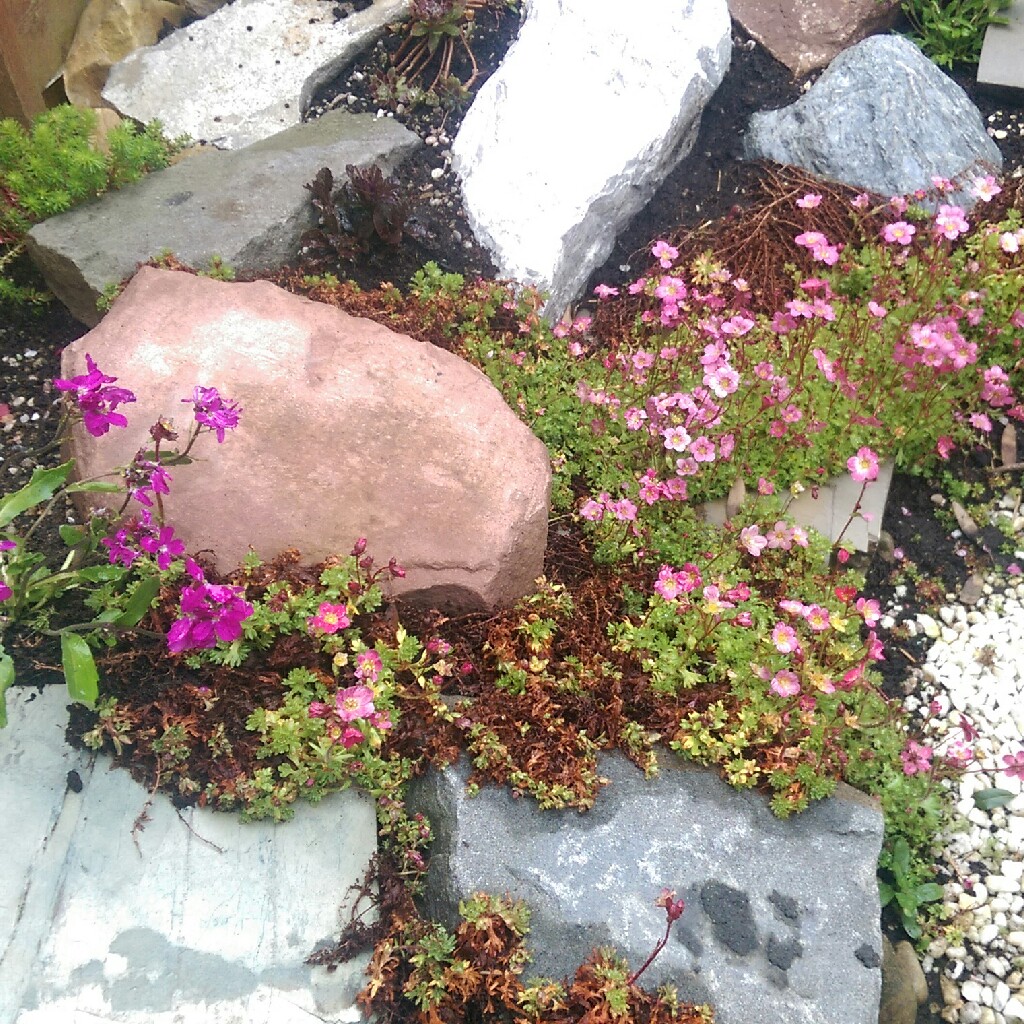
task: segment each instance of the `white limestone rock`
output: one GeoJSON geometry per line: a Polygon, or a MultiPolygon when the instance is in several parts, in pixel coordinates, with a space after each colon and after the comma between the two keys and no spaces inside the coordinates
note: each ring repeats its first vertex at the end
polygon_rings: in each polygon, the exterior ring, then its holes
{"type": "Polygon", "coordinates": [[[366,9],[336,21],[333,5],[317,0],[238,0],[201,21],[173,33],[157,45],[136,51],[111,69],[102,97],[124,115],[143,122],[160,119],[168,136],[185,135],[229,149],[238,148],[268,137],[299,123],[314,91],[375,42],[387,24],[403,17],[409,0],[378,0],[366,9]]]}
{"type": "Polygon", "coordinates": [[[730,18],[725,0],[638,0],[625,9],[619,0],[526,0],[526,22],[500,68],[481,88],[452,147],[454,166],[462,179],[464,204],[475,234],[489,249],[502,274],[551,292],[547,312],[556,317],[578,296],[590,273],[607,258],[617,233],[648,200],[674,166],[691,150],[704,106],[723,78],[731,57],[730,18]]]}

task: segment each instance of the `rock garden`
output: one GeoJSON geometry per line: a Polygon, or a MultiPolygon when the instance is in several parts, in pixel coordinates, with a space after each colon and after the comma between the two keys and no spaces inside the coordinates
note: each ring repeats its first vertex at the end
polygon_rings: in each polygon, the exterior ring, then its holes
{"type": "Polygon", "coordinates": [[[33,119],[0,121],[0,792],[10,824],[0,902],[0,1021],[16,1024],[322,1021],[753,1022],[1010,1024],[1024,1019],[1024,540],[1018,435],[1024,415],[1024,83],[1006,80],[1006,36],[1024,32],[1022,5],[957,1],[941,17],[917,2],[824,4],[810,25],[796,5],[642,0],[630,17],[605,0],[212,0],[90,0],[63,66],[67,103],[33,119]]]}

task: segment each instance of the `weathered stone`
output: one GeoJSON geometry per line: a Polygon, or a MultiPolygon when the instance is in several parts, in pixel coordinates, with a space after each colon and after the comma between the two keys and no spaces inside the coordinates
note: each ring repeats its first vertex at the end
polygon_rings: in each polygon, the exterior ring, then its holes
{"type": "Polygon", "coordinates": [[[191,551],[211,550],[220,570],[235,569],[251,546],[264,559],[294,547],[311,564],[333,554],[347,554],[361,535],[381,566],[393,557],[407,570],[406,578],[394,581],[393,592],[451,610],[481,610],[512,603],[528,591],[542,571],[547,528],[550,469],[546,448],[513,413],[483,374],[455,355],[328,306],[296,297],[268,283],[225,283],[184,273],[142,268],[99,326],[63,351],[63,376],[85,372],[85,353],[137,394],[138,403],[127,407],[131,426],[98,439],[74,429],[70,448],[79,474],[88,478],[128,463],[159,416],[172,415],[181,427],[190,416],[180,402],[196,385],[213,386],[242,404],[242,423],[220,447],[209,438],[200,465],[176,469],[170,495],[163,499],[168,518],[191,551]]]}
{"type": "Polygon", "coordinates": [[[227,4],[230,0],[172,0],[176,3],[184,8],[189,16],[196,18],[204,18],[209,16],[227,4]]]}
{"type": "Polygon", "coordinates": [[[239,148],[298,124],[316,89],[333,78],[378,38],[388,23],[402,17],[409,0],[378,0],[367,8],[336,21],[333,4],[317,0],[237,0],[208,17],[168,36],[157,45],[136,51],[111,70],[103,97],[122,113],[141,121],[160,120],[171,137],[183,134],[225,148],[239,148]]]}
{"type": "Polygon", "coordinates": [[[915,1024],[918,1008],[928,999],[928,988],[926,979],[913,947],[909,942],[903,941],[894,946],[887,937],[883,937],[882,968],[882,982],[878,1020],[878,1024],[915,1024]]]}
{"type": "Polygon", "coordinates": [[[1005,19],[1006,24],[989,24],[986,29],[977,72],[977,81],[981,84],[1024,90],[1024,62],[1020,59],[1024,51],[1024,0],[1012,0],[1008,8],[999,12],[1000,18],[1005,19]]]}
{"type": "Polygon", "coordinates": [[[303,187],[325,165],[342,175],[345,165],[377,163],[388,173],[421,143],[413,134],[396,122],[337,111],[234,153],[209,150],[32,228],[26,247],[51,289],[79,320],[92,326],[101,318],[95,303],[106,287],[132,274],[138,265],[169,249],[188,264],[204,270],[213,254],[219,256],[237,271],[277,268],[297,259],[301,235],[316,223],[309,192],[303,187]]]}
{"type": "Polygon", "coordinates": [[[895,22],[899,13],[899,0],[817,0],[813,2],[796,4],[782,0],[729,0],[730,13],[749,35],[758,41],[779,61],[785,65],[798,77],[826,65],[843,50],[870,35],[888,30],[895,22]]]}
{"type": "Polygon", "coordinates": [[[551,292],[547,311],[557,318],[612,249],[616,234],[649,199],[667,174],[692,148],[704,106],[725,75],[731,55],[730,24],[725,0],[638,0],[625,18],[620,0],[562,0],[558,3],[528,1],[526,21],[500,68],[480,89],[452,146],[454,168],[461,177],[465,207],[476,237],[489,248],[502,274],[551,292]]]}
{"type": "Polygon", "coordinates": [[[312,806],[297,806],[294,821],[245,823],[236,815],[194,807],[178,810],[164,793],[152,795],[130,775],[65,744],[68,698],[63,686],[13,688],[6,693],[12,721],[0,740],[0,800],[18,827],[4,830],[5,881],[0,894],[0,1019],[5,1024],[71,1024],[75,1022],[210,1024],[308,1024],[313,1021],[359,1021],[354,999],[365,980],[367,953],[333,971],[303,963],[316,947],[330,944],[376,849],[374,802],[367,794],[353,789],[312,806]],[[81,786],[74,792],[65,781],[70,769],[78,773],[81,786]],[[146,809],[144,828],[136,819],[146,809]]]}
{"type": "Polygon", "coordinates": [[[80,20],[64,66],[64,87],[69,100],[75,105],[89,107],[110,107],[101,94],[112,66],[139,48],[155,43],[162,28],[168,23],[176,27],[181,23],[184,12],[182,7],[167,0],[90,0],[80,20]]]}
{"type": "MultiPolygon", "coordinates": [[[[884,195],[900,195],[932,187],[932,175],[955,179],[977,173],[997,173],[1003,164],[999,150],[987,134],[980,114],[963,91],[905,38],[892,35],[874,36],[846,50],[832,62],[806,95],[784,109],[754,114],[744,139],[744,156],[798,166],[818,176],[884,195]]],[[[967,202],[963,192],[952,198],[967,202]]]]}
{"type": "Polygon", "coordinates": [[[672,982],[683,1000],[713,1003],[719,1024],[761,1024],[768,1020],[799,1024],[876,1024],[880,984],[881,941],[875,868],[883,831],[883,818],[876,804],[849,788],[784,822],[774,817],[761,795],[732,790],[713,772],[675,762],[663,764],[660,776],[648,782],[623,756],[603,756],[598,769],[609,781],[590,812],[538,812],[533,802],[490,787],[469,799],[464,789],[469,770],[464,762],[414,783],[409,805],[429,816],[435,835],[428,875],[427,910],[438,919],[453,923],[458,901],[477,891],[506,892],[527,902],[532,914],[527,946],[534,957],[526,975],[567,976],[596,946],[613,945],[638,968],[663,933],[666,918],[653,904],[663,887],[674,889],[687,903],[666,947],[642,978],[646,987],[672,982]]]}

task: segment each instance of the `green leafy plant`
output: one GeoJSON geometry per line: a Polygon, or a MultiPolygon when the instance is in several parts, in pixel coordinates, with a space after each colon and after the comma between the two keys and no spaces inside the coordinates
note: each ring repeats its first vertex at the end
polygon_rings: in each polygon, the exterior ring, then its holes
{"type": "Polygon", "coordinates": [[[1011,0],[902,0],[901,9],[914,27],[913,39],[920,45],[924,53],[938,65],[950,68],[956,63],[978,63],[986,29],[989,24],[1006,24],[1006,19],[999,15],[1010,6],[1011,0]]]}
{"type": "Polygon", "coordinates": [[[879,891],[881,903],[884,908],[895,900],[903,927],[911,938],[916,939],[922,935],[920,920],[922,908],[927,904],[942,900],[944,893],[943,888],[935,882],[920,882],[921,866],[915,869],[912,863],[910,846],[904,838],[900,837],[893,843],[891,850],[885,851],[880,859],[880,870],[885,880],[879,880],[879,891]]]}
{"type": "Polygon", "coordinates": [[[0,298],[16,301],[44,302],[48,296],[14,283],[3,273],[23,249],[24,237],[33,224],[66,211],[109,190],[135,181],[146,172],[165,167],[184,140],[166,141],[157,121],[140,131],[132,122],[124,122],[108,133],[105,150],[95,145],[96,119],[94,111],[62,105],[37,116],[28,130],[12,119],[0,119],[0,298]]]}

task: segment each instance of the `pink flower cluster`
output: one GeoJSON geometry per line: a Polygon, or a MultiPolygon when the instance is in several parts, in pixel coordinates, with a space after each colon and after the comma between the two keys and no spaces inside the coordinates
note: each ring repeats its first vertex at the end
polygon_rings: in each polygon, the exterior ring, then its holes
{"type": "Polygon", "coordinates": [[[173,561],[185,552],[185,543],[175,536],[173,526],[162,526],[155,522],[148,508],[143,508],[139,518],[130,520],[113,535],[102,538],[100,543],[108,549],[108,559],[110,564],[120,563],[127,568],[144,552],[155,559],[160,570],[166,571],[173,561]]]}
{"type": "Polygon", "coordinates": [[[967,341],[961,333],[958,321],[952,316],[943,316],[925,323],[913,322],[904,340],[894,346],[893,357],[897,362],[909,368],[923,365],[937,373],[952,373],[976,362],[978,358],[978,348],[976,343],[967,341]]]}
{"type": "Polygon", "coordinates": [[[385,730],[392,727],[389,713],[376,710],[374,691],[367,685],[357,685],[337,690],[333,706],[318,701],[310,702],[309,716],[326,719],[327,736],[335,743],[349,749],[366,739],[365,733],[353,723],[363,721],[374,728],[385,730]]]}
{"type": "Polygon", "coordinates": [[[800,234],[795,237],[796,244],[809,250],[813,260],[831,266],[838,262],[840,247],[829,243],[828,239],[823,233],[816,231],[807,231],[800,234]]]}

